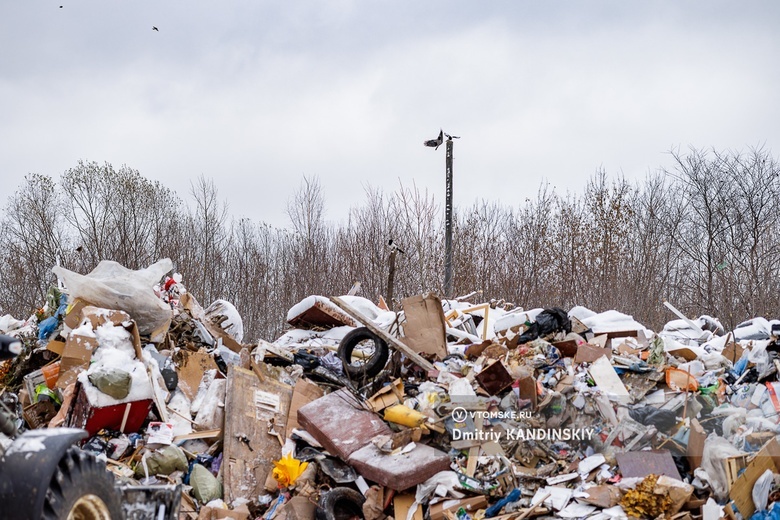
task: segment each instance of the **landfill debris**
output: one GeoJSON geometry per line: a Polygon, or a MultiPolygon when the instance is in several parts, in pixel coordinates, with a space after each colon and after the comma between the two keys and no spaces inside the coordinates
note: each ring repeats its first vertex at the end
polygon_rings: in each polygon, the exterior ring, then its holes
{"type": "Polygon", "coordinates": [[[19,356],[0,365],[0,400],[15,413],[13,421],[22,431],[67,426],[87,431],[79,447],[110,462],[106,466],[123,488],[127,510],[141,511],[144,496],[168,504],[181,519],[211,518],[303,520],[356,517],[368,520],[460,520],[544,518],[667,518],[671,519],[774,518],[780,516],[780,362],[779,322],[756,316],[728,332],[714,316],[690,319],[667,301],[671,319],[658,334],[615,309],[597,313],[583,307],[527,310],[499,301],[474,304],[429,293],[402,298],[398,312],[356,295],[307,297],[287,311],[288,329],[278,338],[246,338],[239,309],[224,298],[202,307],[165,259],[139,272],[105,261],[87,276],[54,268],[63,285],[51,288],[41,309],[26,320],[2,316],[0,332],[21,340],[19,356]],[[172,486],[166,491],[139,493],[143,486],[172,486]]]}

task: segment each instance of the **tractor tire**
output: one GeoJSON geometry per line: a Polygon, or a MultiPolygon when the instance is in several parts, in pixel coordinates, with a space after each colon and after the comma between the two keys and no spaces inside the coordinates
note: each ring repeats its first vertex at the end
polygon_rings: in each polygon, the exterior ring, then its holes
{"type": "Polygon", "coordinates": [[[351,488],[345,487],[337,487],[322,495],[319,502],[319,506],[316,511],[316,516],[317,520],[348,520],[354,518],[364,518],[362,506],[365,501],[365,497],[359,492],[351,488]]]}
{"type": "Polygon", "coordinates": [[[87,520],[115,520],[124,518],[119,491],[115,488],[113,475],[107,471],[104,463],[93,456],[75,447],[70,447],[61,459],[46,492],[42,519],[48,520],[64,520],[68,519],[87,520]]]}
{"type": "Polygon", "coordinates": [[[360,327],[350,332],[341,340],[338,350],[338,354],[342,362],[346,374],[352,378],[359,379],[372,378],[379,374],[387,363],[389,356],[389,348],[386,342],[365,327],[360,327]],[[365,341],[369,341],[373,342],[373,352],[369,358],[361,363],[355,364],[352,359],[352,355],[358,345],[365,341]]]}

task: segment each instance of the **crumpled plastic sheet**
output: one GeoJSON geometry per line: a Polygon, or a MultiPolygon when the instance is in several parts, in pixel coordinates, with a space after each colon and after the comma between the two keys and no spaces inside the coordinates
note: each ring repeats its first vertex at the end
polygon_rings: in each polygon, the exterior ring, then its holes
{"type": "MultiPolygon", "coordinates": [[[[172,317],[172,309],[154,293],[153,287],[164,275],[173,269],[172,261],[166,258],[144,269],[131,270],[114,261],[103,260],[88,275],[82,275],[59,266],[52,267],[52,271],[66,286],[70,299],[82,298],[96,306],[125,311],[135,320],[141,335],[165,333],[172,317]]],[[[153,342],[160,341],[163,337],[151,337],[153,342]]]]}
{"type": "MultiPolygon", "coordinates": [[[[701,467],[706,473],[707,480],[718,500],[726,500],[728,493],[728,481],[722,461],[726,458],[744,454],[725,439],[712,434],[705,441],[703,452],[701,467]]],[[[700,477],[700,472],[695,474],[700,477]]]]}

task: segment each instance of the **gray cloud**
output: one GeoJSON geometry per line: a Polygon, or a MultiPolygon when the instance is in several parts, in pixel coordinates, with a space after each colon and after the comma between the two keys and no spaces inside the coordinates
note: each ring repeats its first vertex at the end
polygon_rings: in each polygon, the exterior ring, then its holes
{"type": "Polygon", "coordinates": [[[202,174],[214,178],[235,214],[284,226],[284,206],[304,174],[320,176],[330,219],[343,219],[350,204],[358,203],[365,183],[391,190],[413,183],[438,195],[443,192],[444,155],[420,145],[441,128],[464,137],[455,146],[456,204],[467,205],[480,198],[512,203],[533,195],[545,178],[560,190],[579,190],[598,167],[636,179],[668,162],[667,152],[673,145],[738,149],[763,144],[770,148],[779,140],[776,60],[780,39],[776,32],[778,9],[774,2],[710,2],[462,2],[420,3],[336,1],[277,4],[242,1],[224,5],[197,1],[109,3],[92,0],[75,3],[5,2],[0,13],[0,83],[0,180],[11,192],[29,171],[56,176],[82,159],[128,165],[186,194],[190,180],[202,174]]]}

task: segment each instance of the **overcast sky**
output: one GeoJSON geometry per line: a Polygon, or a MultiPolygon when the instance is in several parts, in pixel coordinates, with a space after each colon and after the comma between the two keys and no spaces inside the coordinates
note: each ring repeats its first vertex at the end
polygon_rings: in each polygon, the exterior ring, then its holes
{"type": "Polygon", "coordinates": [[[1,0],[0,13],[0,179],[6,198],[31,171],[57,177],[81,159],[129,166],[185,195],[192,179],[202,175],[214,179],[232,214],[286,226],[285,205],[305,175],[318,177],[324,190],[328,220],[344,220],[350,206],[362,203],[365,184],[390,191],[414,183],[444,199],[444,149],[423,148],[422,141],[437,136],[439,128],[463,138],[455,143],[455,204],[462,207],[484,198],[515,205],[535,193],[545,178],[561,192],[581,190],[588,177],[599,168],[636,179],[669,163],[669,149],[690,147],[742,150],[761,145],[775,153],[780,147],[780,3],[773,1],[496,1],[365,1],[335,0],[303,2],[168,0],[1,0]]]}

